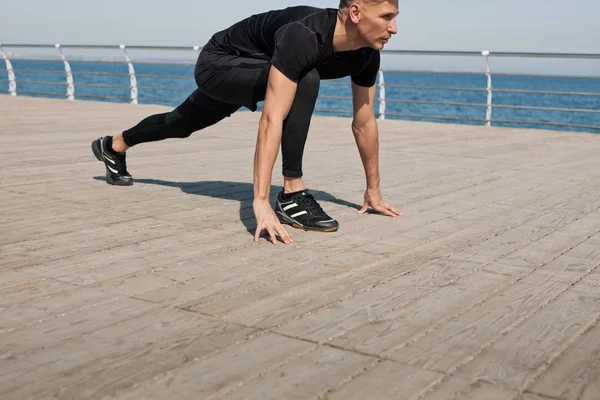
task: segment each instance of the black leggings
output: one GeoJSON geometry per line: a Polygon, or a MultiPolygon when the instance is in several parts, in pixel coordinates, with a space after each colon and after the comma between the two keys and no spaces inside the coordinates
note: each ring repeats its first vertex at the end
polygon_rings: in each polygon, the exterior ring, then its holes
{"type": "MultiPolygon", "coordinates": [[[[225,103],[203,94],[200,90],[196,90],[180,106],[168,113],[153,115],[144,119],[134,127],[123,132],[123,137],[126,144],[131,147],[141,143],[163,140],[169,138],[187,138],[194,132],[210,126],[231,115],[238,110],[241,106],[225,103]]],[[[302,158],[312,116],[320,87],[320,78],[317,70],[311,70],[299,81],[295,97],[289,113],[283,124],[283,130],[281,143],[283,164],[282,172],[285,177],[302,177],[302,158]]],[[[264,96],[259,101],[264,100],[264,96]]]]}

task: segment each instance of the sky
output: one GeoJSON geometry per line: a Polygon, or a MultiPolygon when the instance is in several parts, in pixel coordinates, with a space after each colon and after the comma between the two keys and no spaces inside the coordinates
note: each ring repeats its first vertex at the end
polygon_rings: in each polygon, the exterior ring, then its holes
{"type": "MultiPolygon", "coordinates": [[[[0,25],[0,43],[73,44],[107,44],[201,46],[216,32],[250,15],[291,5],[303,4],[321,7],[337,7],[337,0],[268,0],[252,1],[230,0],[221,1],[199,0],[144,1],[140,0],[105,0],[92,2],[83,0],[30,0],[16,1],[2,0],[3,19],[0,25]]],[[[545,52],[569,52],[600,53],[600,0],[442,0],[399,0],[400,13],[397,19],[399,33],[387,44],[386,49],[423,50],[443,50],[545,52]]],[[[577,62],[575,66],[583,66],[585,70],[600,72],[600,61],[577,62]]],[[[528,63],[529,69],[539,66],[547,67],[555,62],[539,61],[528,63]]],[[[520,61],[514,59],[512,64],[519,66],[520,61]]],[[[560,67],[565,63],[557,62],[560,67]]]]}

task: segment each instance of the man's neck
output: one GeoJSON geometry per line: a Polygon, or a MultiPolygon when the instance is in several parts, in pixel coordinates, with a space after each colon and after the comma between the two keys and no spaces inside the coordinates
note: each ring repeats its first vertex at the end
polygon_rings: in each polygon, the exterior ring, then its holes
{"type": "Polygon", "coordinates": [[[365,46],[365,44],[358,35],[355,25],[349,19],[347,11],[338,11],[337,21],[336,24],[333,41],[333,46],[334,52],[338,52],[355,50],[365,46]]]}

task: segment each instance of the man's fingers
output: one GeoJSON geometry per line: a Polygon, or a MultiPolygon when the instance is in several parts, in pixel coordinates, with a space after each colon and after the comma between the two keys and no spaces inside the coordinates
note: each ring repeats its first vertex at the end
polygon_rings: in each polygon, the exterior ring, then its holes
{"type": "Polygon", "coordinates": [[[285,244],[289,244],[289,243],[293,242],[293,239],[292,238],[284,227],[280,224],[279,224],[276,229],[280,237],[281,237],[285,244]]]}
{"type": "Polygon", "coordinates": [[[368,210],[369,206],[368,204],[364,204],[364,205],[358,212],[358,214],[363,214],[368,210]]]}
{"type": "Polygon", "coordinates": [[[256,229],[254,238],[255,242],[258,242],[260,238],[261,233],[263,229],[262,224],[258,224],[257,228],[256,229]]]}
{"type": "Polygon", "coordinates": [[[271,227],[268,228],[268,233],[271,240],[273,244],[277,244],[277,241],[274,229],[271,227]]]}
{"type": "Polygon", "coordinates": [[[390,206],[390,210],[397,216],[401,216],[403,215],[402,212],[399,211],[393,207],[390,206]]]}
{"type": "Polygon", "coordinates": [[[262,223],[258,225],[254,237],[255,242],[258,242],[263,231],[265,232],[265,236],[267,240],[271,241],[273,244],[277,244],[277,235],[282,239],[284,243],[288,244],[294,241],[292,238],[284,227],[280,224],[275,223],[270,226],[267,224],[262,223]]]}
{"type": "Polygon", "coordinates": [[[393,210],[395,209],[386,203],[382,203],[384,204],[378,204],[377,206],[373,207],[372,208],[376,211],[387,216],[389,216],[393,217],[398,216],[397,211],[393,210]]]}
{"type": "Polygon", "coordinates": [[[390,205],[386,203],[385,202],[385,206],[386,210],[390,212],[392,214],[388,214],[386,215],[395,216],[401,216],[402,214],[400,212],[390,205]]]}
{"type": "Polygon", "coordinates": [[[386,215],[389,216],[395,217],[397,215],[394,212],[387,208],[383,208],[382,212],[386,215]]]}

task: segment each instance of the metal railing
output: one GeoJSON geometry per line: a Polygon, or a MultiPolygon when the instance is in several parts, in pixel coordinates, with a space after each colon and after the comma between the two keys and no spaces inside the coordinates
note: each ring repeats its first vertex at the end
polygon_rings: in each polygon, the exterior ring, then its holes
{"type": "MultiPolygon", "coordinates": [[[[502,76],[517,77],[564,78],[575,79],[579,78],[600,80],[600,76],[589,76],[493,73],[490,64],[490,58],[495,57],[600,60],[600,54],[570,53],[535,53],[475,51],[414,51],[384,50],[383,55],[473,57],[481,58],[485,66],[485,73],[445,71],[383,69],[378,72],[378,106],[376,113],[380,120],[387,117],[477,123],[487,126],[494,124],[510,124],[567,128],[574,128],[592,131],[600,131],[600,123],[576,123],[545,120],[493,119],[494,109],[506,109],[548,112],[582,113],[586,115],[600,114],[600,91],[591,91],[537,90],[517,88],[500,89],[493,86],[494,78],[502,76]],[[427,74],[480,75],[485,77],[487,85],[480,87],[461,87],[453,86],[394,84],[389,82],[388,75],[393,74],[427,74]],[[558,104],[546,106],[519,104],[504,104],[494,103],[494,95],[498,93],[507,93],[561,96],[580,96],[594,101],[594,107],[590,108],[563,107],[558,104]],[[485,96],[486,102],[445,101],[395,98],[390,95],[390,89],[426,91],[480,92],[485,96]],[[446,106],[480,108],[485,110],[485,118],[407,113],[389,111],[392,105],[408,104],[430,106],[446,106]]],[[[72,101],[76,98],[127,101],[133,104],[138,104],[140,100],[140,91],[156,91],[189,92],[191,88],[170,87],[138,84],[138,78],[192,79],[190,75],[170,75],[147,73],[136,73],[133,62],[128,50],[161,51],[176,51],[193,52],[195,56],[202,48],[198,46],[168,46],[78,45],[0,44],[0,53],[5,63],[8,80],[0,80],[8,83],[8,93],[14,97],[18,93],[28,95],[58,96],[55,92],[31,91],[17,91],[18,85],[34,84],[66,87],[65,98],[72,101]],[[116,50],[122,53],[122,60],[92,60],[96,63],[107,63],[124,62],[127,66],[127,73],[100,71],[80,71],[75,74],[79,76],[100,76],[129,78],[129,85],[110,83],[76,83],[71,66],[71,62],[86,62],[91,59],[68,59],[63,49],[96,50],[116,50]],[[21,80],[17,82],[15,69],[7,52],[6,48],[39,49],[55,49],[65,71],[39,70],[29,69],[23,72],[53,75],[64,75],[66,79],[62,82],[47,80],[43,81],[21,80]],[[127,89],[129,94],[128,98],[112,95],[76,94],[76,87],[115,89],[127,89]]],[[[352,114],[351,110],[319,108],[317,112],[335,114],[352,114]]],[[[351,101],[351,96],[319,95],[320,99],[344,101],[351,101]]],[[[180,63],[163,60],[159,62],[145,61],[135,61],[139,65],[149,64],[180,65],[180,63]]],[[[16,57],[12,60],[41,61],[57,61],[57,59],[47,58],[16,57]]],[[[324,81],[322,85],[342,85],[349,86],[349,82],[324,81]]],[[[163,99],[144,96],[144,101],[162,103],[163,99]]]]}

